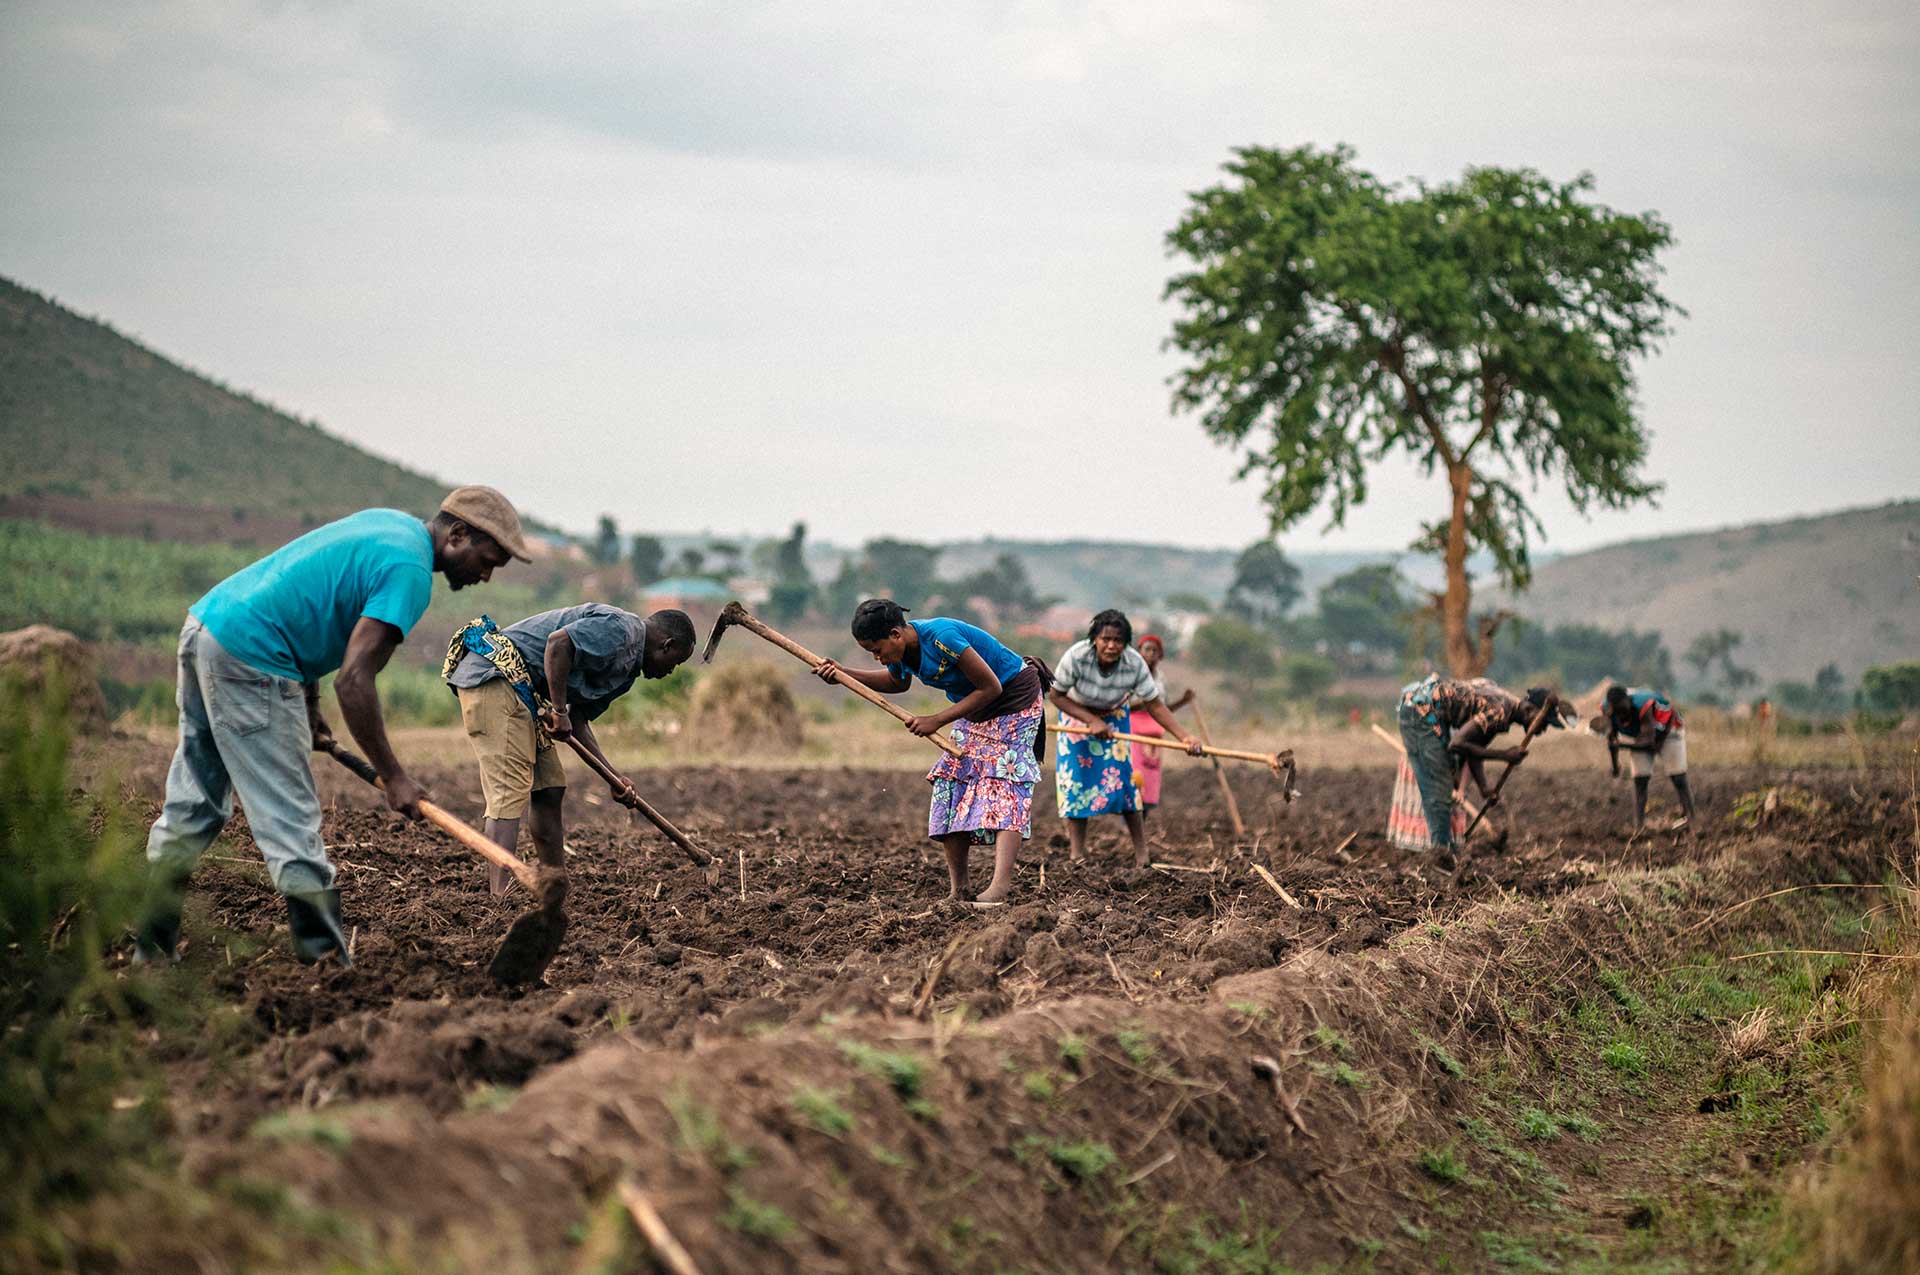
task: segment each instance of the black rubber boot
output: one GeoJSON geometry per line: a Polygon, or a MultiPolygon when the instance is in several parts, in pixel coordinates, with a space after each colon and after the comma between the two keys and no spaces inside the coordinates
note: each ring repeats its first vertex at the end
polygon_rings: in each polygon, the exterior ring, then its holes
{"type": "Polygon", "coordinates": [[[144,898],[135,932],[134,962],[141,964],[178,961],[183,917],[183,896],[189,873],[150,863],[144,898]]]}
{"type": "Polygon", "coordinates": [[[1689,825],[1693,824],[1695,813],[1695,807],[1687,777],[1684,773],[1670,777],[1682,808],[1683,814],[1689,825]]]}
{"type": "Polygon", "coordinates": [[[341,925],[339,909],[339,892],[336,888],[286,895],[294,956],[304,964],[312,964],[334,953],[344,966],[351,966],[347,941],[341,925]]]}
{"type": "Polygon", "coordinates": [[[1635,777],[1633,781],[1635,809],[1634,818],[1634,831],[1638,832],[1644,825],[1649,793],[1650,777],[1635,777]]]}

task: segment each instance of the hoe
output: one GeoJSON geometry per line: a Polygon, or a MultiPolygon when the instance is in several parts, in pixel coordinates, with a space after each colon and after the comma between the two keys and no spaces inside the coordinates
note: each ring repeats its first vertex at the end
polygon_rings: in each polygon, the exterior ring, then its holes
{"type": "MultiPolygon", "coordinates": [[[[1203,743],[1202,756],[1253,762],[1266,765],[1275,778],[1282,780],[1282,797],[1289,804],[1296,794],[1297,768],[1292,750],[1284,750],[1271,754],[1219,747],[1203,743]]],[[[1115,731],[1111,738],[1134,744],[1185,751],[1184,746],[1174,740],[1115,731]]],[[[1064,725],[1049,723],[1045,729],[1057,733],[1085,736],[1093,733],[1092,728],[1082,725],[1064,725]]]]}
{"type": "MultiPolygon", "coordinates": [[[[717,866],[713,856],[701,849],[635,791],[631,798],[623,798],[621,802],[642,815],[683,851],[695,864],[708,872],[710,879],[717,875],[717,866]]],[[[589,767],[610,785],[631,787],[630,783],[570,735],[566,741],[589,767]]]]}
{"type": "MultiPolygon", "coordinates": [[[[489,967],[489,975],[499,983],[520,984],[537,981],[557,954],[568,924],[564,906],[568,883],[564,870],[539,871],[434,803],[422,799],[418,806],[426,819],[477,856],[512,873],[538,900],[537,905],[514,921],[489,967]]],[[[356,775],[378,788],[384,787],[371,764],[332,740],[326,751],[356,775]]]]}
{"type": "Polygon", "coordinates": [[[1460,845],[1465,845],[1488,811],[1499,803],[1501,791],[1508,779],[1524,759],[1528,751],[1560,701],[1556,696],[1549,695],[1526,730],[1520,745],[1520,756],[1512,762],[1508,763],[1497,778],[1482,808],[1467,826],[1460,839],[1460,845]]]}
{"type": "MultiPolygon", "coordinates": [[[[703,663],[710,662],[727,628],[738,625],[752,632],[813,668],[817,668],[825,662],[823,658],[765,624],[749,612],[738,601],[728,603],[715,622],[702,657],[703,663]]],[[[913,716],[875,690],[850,679],[841,679],[838,684],[904,722],[913,716]]],[[[935,734],[924,737],[931,743],[953,756],[961,757],[960,749],[945,736],[935,734]]]]}

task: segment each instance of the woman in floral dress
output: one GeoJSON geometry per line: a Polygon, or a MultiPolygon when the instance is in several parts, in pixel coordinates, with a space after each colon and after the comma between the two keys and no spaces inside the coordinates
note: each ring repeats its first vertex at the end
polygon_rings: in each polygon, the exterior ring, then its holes
{"type": "Polygon", "coordinates": [[[892,599],[868,599],[855,610],[851,634],[885,668],[853,670],[827,659],[814,671],[828,683],[849,678],[888,695],[905,692],[916,678],[947,695],[949,707],[937,713],[910,717],[905,726],[915,735],[928,736],[949,723],[961,757],[944,754],[926,776],[933,787],[927,835],[944,846],[953,900],[969,900],[968,862],[972,845],[993,845],[995,857],[992,881],[973,901],[998,904],[1008,897],[1019,844],[1031,835],[1031,794],[1040,775],[1042,700],[1046,677],[1044,666],[1015,654],[990,633],[963,621],[942,617],[912,622],[892,599]]]}
{"type": "Polygon", "coordinates": [[[1056,788],[1060,813],[1067,820],[1071,859],[1084,859],[1088,820],[1097,814],[1122,815],[1133,845],[1135,867],[1147,866],[1148,854],[1138,790],[1134,782],[1130,743],[1112,738],[1116,732],[1129,733],[1132,721],[1129,703],[1136,703],[1172,737],[1179,740],[1192,755],[1201,755],[1201,743],[1181,729],[1161,700],[1160,687],[1140,653],[1132,648],[1132,626],[1125,615],[1109,608],[1093,617],[1086,638],[1069,647],[1055,667],[1049,699],[1061,712],[1059,725],[1083,724],[1092,729],[1090,735],[1059,733],[1056,749],[1056,788]]]}

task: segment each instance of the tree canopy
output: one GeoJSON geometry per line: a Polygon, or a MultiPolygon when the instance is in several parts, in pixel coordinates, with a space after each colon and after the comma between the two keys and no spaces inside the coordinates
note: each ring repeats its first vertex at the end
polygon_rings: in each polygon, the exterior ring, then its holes
{"type": "Polygon", "coordinates": [[[1225,598],[1225,611],[1247,622],[1271,629],[1277,627],[1301,596],[1300,571],[1273,541],[1261,541],[1247,547],[1235,559],[1233,579],[1225,598]]]}
{"type": "Polygon", "coordinates": [[[1168,343],[1189,359],[1174,379],[1174,409],[1195,412],[1211,437],[1245,453],[1242,475],[1259,475],[1275,531],[1325,505],[1335,526],[1367,495],[1368,467],[1395,452],[1448,479],[1448,516],[1427,523],[1414,545],[1443,555],[1448,585],[1436,600],[1452,672],[1478,675],[1490,660],[1491,624],[1470,635],[1467,557],[1484,547],[1509,587],[1524,588],[1530,577],[1529,537],[1540,529],[1522,488],[1556,480],[1577,510],[1626,507],[1659,491],[1642,473],[1648,438],[1635,410],[1632,364],[1657,346],[1677,308],[1660,292],[1658,254],[1673,242],[1669,227],[1654,214],[1623,214],[1592,201],[1590,175],[1559,184],[1530,169],[1471,168],[1454,183],[1389,185],[1355,166],[1351,149],[1246,147],[1224,166],[1228,180],[1195,193],[1167,243],[1192,266],[1166,284],[1180,311],[1168,343]]]}

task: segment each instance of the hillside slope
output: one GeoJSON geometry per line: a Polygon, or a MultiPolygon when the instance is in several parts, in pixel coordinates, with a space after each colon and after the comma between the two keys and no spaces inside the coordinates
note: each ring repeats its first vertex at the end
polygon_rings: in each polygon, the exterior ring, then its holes
{"type": "Polygon", "coordinates": [[[1533,588],[1511,605],[1524,616],[1550,623],[1584,623],[1661,632],[1680,669],[1683,652],[1696,635],[1724,627],[1744,636],[1735,659],[1758,673],[1764,684],[1783,679],[1810,680],[1820,667],[1834,662],[1851,682],[1869,665],[1920,656],[1920,500],[1711,532],[1629,542],[1558,559],[1539,568],[1533,588]]]}
{"type": "Polygon", "coordinates": [[[130,530],[145,518],[166,539],[232,539],[233,524],[254,521],[244,538],[262,540],[259,515],[307,526],[356,509],[379,505],[429,513],[444,494],[446,484],[375,456],[255,399],[235,393],[143,347],[102,323],[84,317],[0,277],[0,446],[8,460],[0,470],[0,515],[40,517],[83,527],[90,505],[112,524],[89,529],[130,530]],[[185,509],[216,509],[227,515],[210,536],[192,537],[178,515],[185,509]]]}

